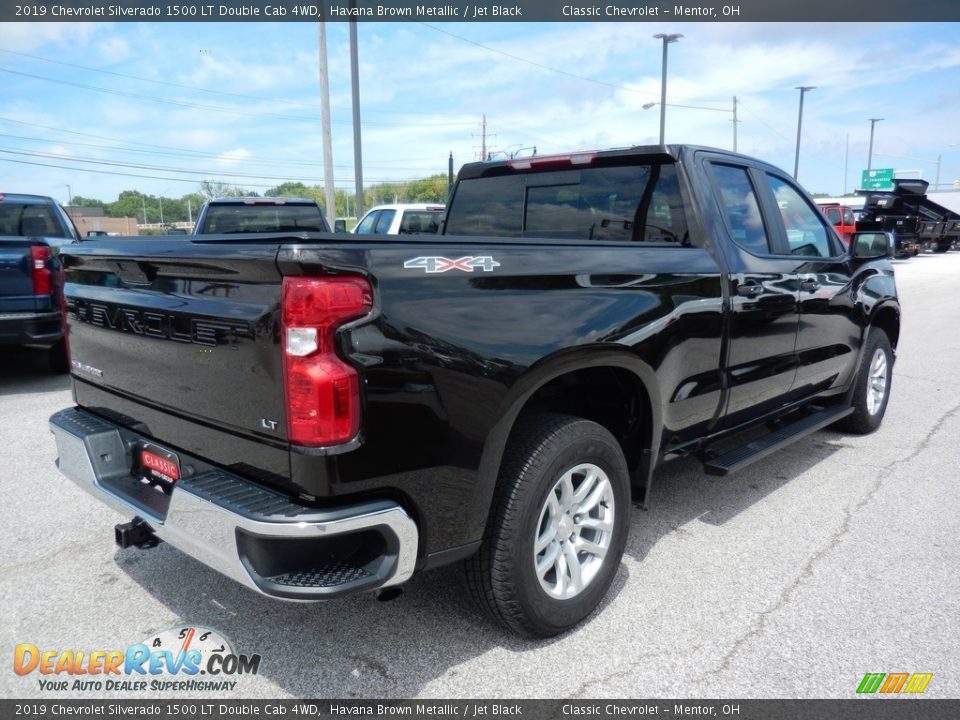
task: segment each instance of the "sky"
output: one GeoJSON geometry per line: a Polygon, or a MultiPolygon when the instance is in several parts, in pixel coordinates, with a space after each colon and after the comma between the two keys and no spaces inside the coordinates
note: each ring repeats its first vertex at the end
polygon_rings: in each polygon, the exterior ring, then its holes
{"type": "MultiPolygon", "coordinates": [[[[569,23],[358,23],[363,183],[407,180],[445,172],[451,151],[456,168],[480,157],[485,114],[488,152],[547,154],[657,143],[660,106],[642,107],[660,98],[662,44],[653,34],[679,32],[685,36],[669,48],[665,142],[733,148],[732,97],[738,97],[738,150],[792,171],[794,161],[800,84],[817,86],[805,95],[798,180],[811,192],[835,194],[857,187],[867,159],[871,118],[877,118],[873,165],[934,182],[939,155],[941,190],[960,179],[960,25],[877,23],[569,23]]],[[[317,25],[310,23],[0,23],[0,168],[0,191],[47,194],[66,204],[69,193],[112,202],[123,189],[174,197],[198,190],[201,179],[217,180],[260,192],[287,180],[322,185],[323,170],[317,25]]],[[[354,177],[348,24],[327,24],[335,184],[352,189],[354,177]]]]}

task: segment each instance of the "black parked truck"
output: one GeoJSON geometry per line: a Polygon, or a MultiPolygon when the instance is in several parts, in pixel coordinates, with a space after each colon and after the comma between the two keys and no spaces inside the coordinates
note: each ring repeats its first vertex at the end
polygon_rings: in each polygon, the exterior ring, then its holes
{"type": "Polygon", "coordinates": [[[849,253],[807,195],[782,171],[751,158],[707,148],[660,146],[466,165],[451,194],[442,234],[391,239],[309,233],[198,236],[145,243],[115,238],[65,252],[75,406],[51,417],[61,472],[134,521],[116,527],[119,544],[149,546],[162,539],[261,594],[312,601],[371,589],[390,596],[416,571],[463,560],[473,595],[496,618],[522,634],[552,636],[592,613],[610,586],[626,543],[632,500],[649,505],[657,465],[672,457],[697,453],[709,474],[724,475],[830,424],[856,434],[879,427],[888,401],[901,319],[886,233],[858,233],[849,253]]]}
{"type": "Polygon", "coordinates": [[[925,180],[911,179],[895,179],[893,191],[873,191],[866,194],[862,213],[856,224],[856,229],[864,231],[889,231],[894,235],[897,256],[917,255],[926,248],[938,253],[947,252],[960,237],[960,214],[950,210],[929,199],[926,194],[929,185],[925,180]]]}

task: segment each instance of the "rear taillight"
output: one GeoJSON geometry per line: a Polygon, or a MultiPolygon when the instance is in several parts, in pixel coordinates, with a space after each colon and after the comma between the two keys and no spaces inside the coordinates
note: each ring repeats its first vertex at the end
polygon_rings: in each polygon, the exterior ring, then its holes
{"type": "Polygon", "coordinates": [[[50,248],[45,246],[39,246],[35,245],[30,247],[30,253],[31,271],[33,283],[33,295],[49,295],[53,289],[52,272],[48,266],[48,263],[51,256],[50,248]]]}
{"type": "Polygon", "coordinates": [[[291,443],[308,446],[327,446],[349,441],[358,434],[360,423],[360,383],[357,371],[338,357],[335,351],[335,336],[337,328],[347,322],[368,314],[372,308],[372,288],[365,278],[354,276],[332,277],[285,277],[282,288],[282,336],[288,436],[291,443]]]}

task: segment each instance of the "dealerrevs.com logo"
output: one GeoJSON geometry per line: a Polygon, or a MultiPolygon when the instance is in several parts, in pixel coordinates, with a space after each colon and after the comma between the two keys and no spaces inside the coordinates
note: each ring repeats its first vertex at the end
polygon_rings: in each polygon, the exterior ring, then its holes
{"type": "Polygon", "coordinates": [[[262,658],[259,654],[245,655],[235,653],[230,642],[218,631],[208,628],[188,626],[171,628],[152,634],[141,642],[120,650],[45,649],[31,643],[17,644],[14,655],[14,672],[21,676],[38,676],[39,689],[47,691],[119,691],[123,692],[152,691],[233,691],[238,683],[232,678],[241,675],[256,675],[262,658]]]}

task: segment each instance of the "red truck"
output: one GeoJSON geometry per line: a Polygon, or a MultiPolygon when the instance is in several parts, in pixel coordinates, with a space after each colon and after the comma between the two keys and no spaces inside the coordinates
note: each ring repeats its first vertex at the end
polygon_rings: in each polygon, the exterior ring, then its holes
{"type": "Polygon", "coordinates": [[[851,208],[839,203],[818,203],[819,208],[826,218],[834,227],[837,233],[846,245],[849,245],[852,233],[855,232],[855,218],[851,208]]]}

